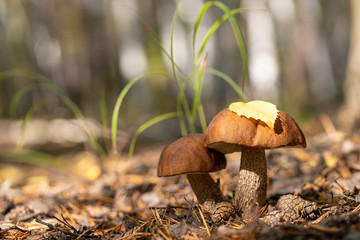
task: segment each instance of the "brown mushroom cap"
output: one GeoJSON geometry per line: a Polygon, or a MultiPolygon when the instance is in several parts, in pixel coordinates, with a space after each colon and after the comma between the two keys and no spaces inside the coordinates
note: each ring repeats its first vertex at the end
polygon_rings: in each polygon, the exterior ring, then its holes
{"type": "Polygon", "coordinates": [[[157,175],[160,177],[168,176],[172,176],[181,174],[196,173],[204,173],[218,171],[224,169],[226,166],[226,159],[224,155],[216,151],[205,148],[204,143],[204,134],[192,134],[185,137],[183,137],[173,142],[166,147],[162,152],[159,162],[157,175]]]}
{"type": "Polygon", "coordinates": [[[205,146],[216,150],[223,153],[240,152],[242,146],[255,147],[266,149],[284,147],[299,146],[306,147],[306,141],[304,135],[294,120],[286,113],[278,109],[278,115],[275,121],[274,130],[268,127],[263,121],[252,118],[248,118],[244,116],[241,116],[227,108],[217,114],[211,121],[205,134],[205,146]]]}

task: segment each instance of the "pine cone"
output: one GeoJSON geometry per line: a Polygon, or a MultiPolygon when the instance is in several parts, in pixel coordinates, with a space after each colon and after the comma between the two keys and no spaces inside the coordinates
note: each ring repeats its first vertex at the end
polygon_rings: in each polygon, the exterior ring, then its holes
{"type": "Polygon", "coordinates": [[[236,212],[235,208],[231,203],[227,202],[221,202],[217,203],[211,202],[207,202],[203,205],[211,212],[211,217],[212,221],[216,224],[219,224],[222,220],[226,220],[225,221],[229,219],[236,214],[236,212]]]}
{"type": "Polygon", "coordinates": [[[314,219],[319,215],[319,209],[316,204],[316,203],[305,200],[301,197],[290,194],[282,196],[279,200],[276,206],[276,207],[284,213],[283,217],[284,221],[290,221],[292,222],[296,220],[301,218],[309,220],[314,219]]]}

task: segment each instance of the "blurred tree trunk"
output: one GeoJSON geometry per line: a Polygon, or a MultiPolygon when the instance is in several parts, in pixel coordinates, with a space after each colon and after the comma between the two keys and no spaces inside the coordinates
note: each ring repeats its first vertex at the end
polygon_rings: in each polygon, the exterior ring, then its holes
{"type": "Polygon", "coordinates": [[[351,30],[349,55],[348,59],[348,63],[346,71],[346,76],[344,88],[345,94],[345,101],[344,110],[342,114],[344,123],[348,125],[352,125],[356,123],[356,120],[360,120],[360,1],[356,0],[352,0],[350,5],[351,11],[351,30]]]}

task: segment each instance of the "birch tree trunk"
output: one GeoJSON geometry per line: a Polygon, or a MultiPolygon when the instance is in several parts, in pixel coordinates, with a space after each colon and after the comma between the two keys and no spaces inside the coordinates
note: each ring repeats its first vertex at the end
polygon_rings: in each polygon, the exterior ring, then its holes
{"type": "Polygon", "coordinates": [[[345,94],[345,104],[341,115],[343,116],[341,120],[349,126],[354,124],[356,120],[360,120],[360,1],[356,0],[351,0],[350,9],[351,7],[351,30],[349,55],[344,88],[345,94]]]}

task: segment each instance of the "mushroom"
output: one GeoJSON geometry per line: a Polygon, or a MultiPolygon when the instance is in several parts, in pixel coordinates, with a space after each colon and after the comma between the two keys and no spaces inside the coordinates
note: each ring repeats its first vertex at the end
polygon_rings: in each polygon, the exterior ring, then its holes
{"type": "Polygon", "coordinates": [[[213,180],[209,173],[221,170],[226,167],[226,159],[224,155],[214,150],[205,148],[204,143],[204,134],[191,134],[173,142],[163,149],[160,158],[157,173],[158,177],[162,177],[173,176],[182,174],[186,174],[188,180],[197,198],[198,202],[206,207],[212,214],[212,218],[216,223],[222,220],[217,216],[213,215],[221,214],[220,218],[225,219],[230,217],[231,213],[235,212],[234,207],[229,203],[224,204],[231,209],[224,212],[231,212],[225,216],[219,212],[224,205],[219,204],[221,203],[225,203],[225,199],[219,187],[218,183],[213,180]]]}
{"type": "Polygon", "coordinates": [[[265,149],[296,146],[306,147],[306,141],[304,135],[294,120],[286,113],[277,109],[275,105],[262,101],[255,101],[246,103],[240,102],[231,104],[229,107],[219,112],[211,121],[205,134],[205,146],[209,148],[214,149],[224,154],[235,152],[241,152],[241,160],[238,180],[235,191],[234,204],[238,212],[243,211],[247,208],[251,208],[257,205],[262,206],[266,200],[267,176],[267,167],[265,149]]]}

